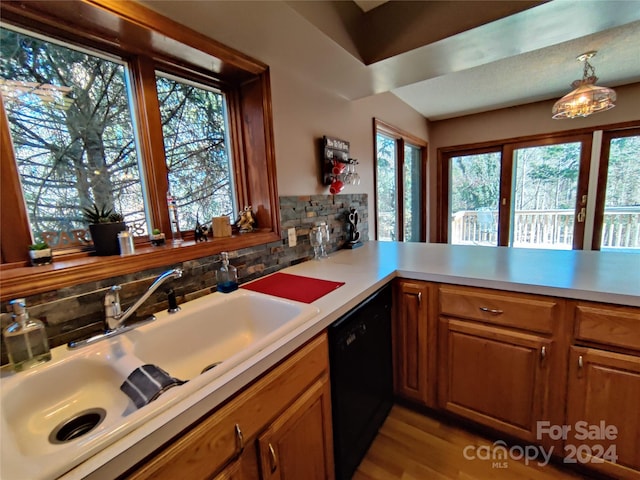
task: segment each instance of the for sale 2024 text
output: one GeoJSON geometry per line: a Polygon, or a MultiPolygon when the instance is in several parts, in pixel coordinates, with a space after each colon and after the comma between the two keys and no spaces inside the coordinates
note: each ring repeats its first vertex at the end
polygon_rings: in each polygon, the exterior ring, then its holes
{"type": "Polygon", "coordinates": [[[615,463],[617,458],[616,444],[611,442],[617,439],[619,429],[613,425],[607,425],[605,421],[601,421],[597,424],[591,424],[586,421],[579,421],[572,425],[553,425],[547,421],[537,421],[536,438],[542,441],[546,436],[552,440],[562,440],[566,442],[564,448],[564,463],[600,463],[604,461],[615,463]],[[588,442],[586,443],[568,443],[573,442],[588,442]]]}

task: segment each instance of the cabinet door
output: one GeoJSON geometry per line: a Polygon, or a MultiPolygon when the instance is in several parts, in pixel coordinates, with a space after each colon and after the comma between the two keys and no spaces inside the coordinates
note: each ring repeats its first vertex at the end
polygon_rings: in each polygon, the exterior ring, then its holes
{"type": "Polygon", "coordinates": [[[593,468],[619,478],[640,479],[640,357],[613,353],[595,349],[572,347],[570,355],[569,380],[567,411],[567,424],[570,429],[565,444],[565,462],[586,463],[593,468]],[[601,462],[602,458],[616,462],[601,462]]]}
{"type": "Polygon", "coordinates": [[[331,398],[328,377],[324,376],[312,386],[272,424],[258,440],[262,475],[263,480],[328,480],[334,478],[333,448],[331,420],[331,398]]]}
{"type": "Polygon", "coordinates": [[[405,398],[417,401],[425,405],[429,404],[429,394],[430,382],[435,387],[435,379],[428,372],[429,366],[428,324],[431,299],[430,294],[430,284],[422,282],[400,280],[395,283],[395,312],[393,321],[394,385],[396,394],[405,398]]]}
{"type": "Polygon", "coordinates": [[[439,381],[439,404],[445,410],[531,442],[536,440],[536,421],[545,419],[547,412],[548,396],[549,364],[553,355],[551,339],[490,326],[446,318],[442,318],[440,326],[441,342],[439,381]]]}

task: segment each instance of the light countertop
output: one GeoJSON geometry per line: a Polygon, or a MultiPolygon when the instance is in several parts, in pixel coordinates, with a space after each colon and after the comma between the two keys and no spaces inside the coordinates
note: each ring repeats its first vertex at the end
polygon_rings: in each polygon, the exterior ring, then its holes
{"type": "Polygon", "coordinates": [[[286,273],[342,282],[346,284],[312,303],[320,310],[316,316],[272,345],[218,378],[208,385],[111,445],[61,477],[65,479],[91,478],[96,479],[111,479],[125,471],[242,388],[327,327],[396,276],[405,278],[555,296],[567,298],[634,306],[640,306],[640,253],[561,251],[409,243],[367,242],[360,248],[335,252],[323,261],[309,261],[281,270],[286,273]]]}

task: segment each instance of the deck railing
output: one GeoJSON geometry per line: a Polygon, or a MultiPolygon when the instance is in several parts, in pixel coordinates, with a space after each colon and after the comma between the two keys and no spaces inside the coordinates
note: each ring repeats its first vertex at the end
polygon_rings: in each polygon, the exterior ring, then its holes
{"type": "MultiPolygon", "coordinates": [[[[520,210],[515,212],[513,224],[513,246],[520,247],[571,249],[573,243],[574,211],[569,209],[559,209],[555,210],[520,210]]],[[[640,207],[608,208],[604,213],[601,245],[601,249],[640,249],[640,207]]],[[[497,211],[459,211],[452,216],[451,237],[453,244],[497,245],[497,233],[498,215],[497,211]]]]}

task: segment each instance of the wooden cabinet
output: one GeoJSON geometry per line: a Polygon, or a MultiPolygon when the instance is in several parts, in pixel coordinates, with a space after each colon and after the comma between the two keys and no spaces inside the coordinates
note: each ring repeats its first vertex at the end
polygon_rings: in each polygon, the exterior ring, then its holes
{"type": "Polygon", "coordinates": [[[485,289],[398,279],[395,285],[394,343],[395,385],[397,395],[428,405],[430,398],[438,398],[435,407],[532,444],[540,444],[568,463],[577,463],[616,478],[640,480],[640,309],[636,308],[485,289]],[[567,428],[565,436],[557,434],[560,428],[567,428]],[[609,426],[615,428],[615,438],[611,437],[609,426]]]}
{"type": "MultiPolygon", "coordinates": [[[[537,421],[548,421],[553,424],[562,423],[564,398],[563,380],[566,376],[561,367],[567,350],[561,330],[563,305],[561,300],[480,289],[447,286],[440,288],[440,306],[438,374],[438,403],[440,408],[518,438],[531,442],[537,442],[537,421]]],[[[558,446],[559,442],[548,439],[543,443],[558,446]]]]}
{"type": "Polygon", "coordinates": [[[584,463],[593,468],[618,478],[640,479],[640,357],[581,347],[571,347],[568,388],[567,424],[570,428],[564,449],[565,458],[572,462],[584,463]],[[593,456],[610,461],[602,462],[593,456]]]}
{"type": "Polygon", "coordinates": [[[157,452],[149,459],[124,477],[138,480],[187,478],[191,480],[217,478],[226,480],[257,479],[260,463],[265,478],[292,478],[280,472],[299,471],[300,448],[305,462],[320,470],[321,464],[323,476],[298,477],[332,479],[333,475],[331,412],[328,370],[328,345],[325,333],[310,342],[201,421],[167,447],[157,452]],[[272,476],[271,468],[264,470],[264,440],[272,446],[278,461],[275,471],[279,476],[272,476]],[[302,441],[300,436],[304,432],[309,436],[302,441]]]}
{"type": "Polygon", "coordinates": [[[314,384],[265,431],[258,440],[261,464],[262,479],[269,480],[325,480],[333,477],[333,444],[331,436],[331,399],[328,379],[324,376],[314,384]]]}
{"type": "Polygon", "coordinates": [[[547,417],[549,409],[550,368],[551,340],[543,337],[444,317],[440,322],[442,354],[440,360],[439,405],[448,411],[528,441],[536,441],[536,421],[547,417]]]}
{"type": "Polygon", "coordinates": [[[587,302],[578,302],[573,309],[574,331],[574,346],[570,347],[567,404],[567,424],[570,428],[564,447],[564,455],[572,461],[585,464],[594,469],[617,478],[640,479],[640,309],[587,302]]]}
{"type": "Polygon", "coordinates": [[[394,387],[396,395],[430,406],[435,406],[436,342],[435,330],[437,314],[434,310],[435,304],[433,297],[434,286],[426,282],[403,280],[397,280],[394,286],[394,312],[392,326],[394,370],[394,387]]]}

